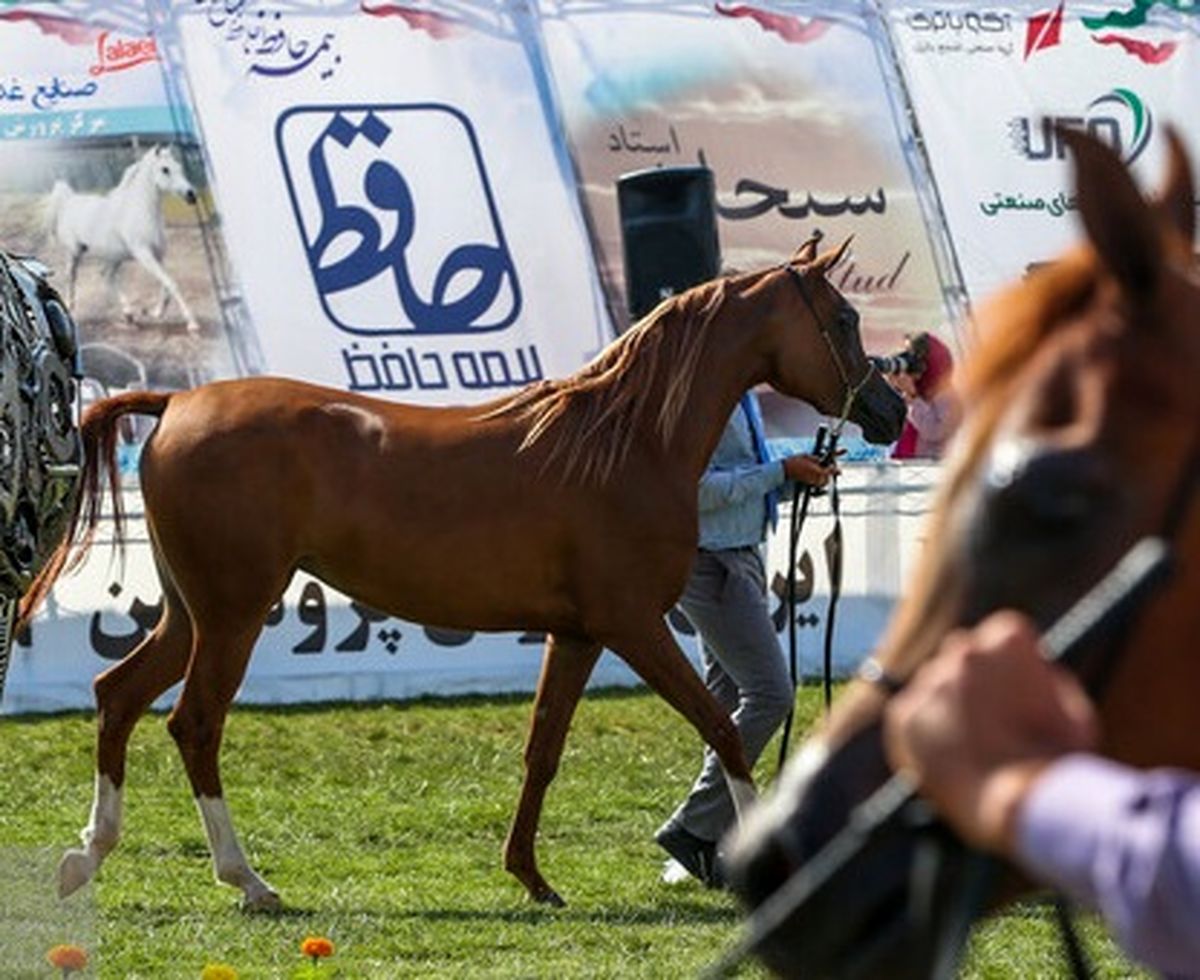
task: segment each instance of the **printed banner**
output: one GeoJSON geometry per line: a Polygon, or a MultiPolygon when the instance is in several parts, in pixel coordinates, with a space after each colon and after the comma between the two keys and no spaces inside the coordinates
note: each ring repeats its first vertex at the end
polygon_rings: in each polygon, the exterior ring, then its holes
{"type": "Polygon", "coordinates": [[[1054,127],[1062,125],[1083,129],[1112,145],[1150,188],[1162,178],[1162,125],[1170,121],[1185,132],[1191,147],[1200,147],[1200,130],[1194,109],[1200,6],[1178,3],[1089,3],[1044,1],[1020,3],[891,4],[890,21],[968,292],[976,303],[1037,264],[1053,258],[1080,237],[1067,152],[1054,127]]]}
{"type": "Polygon", "coordinates": [[[252,13],[249,7],[214,4],[178,17],[189,78],[231,235],[231,247],[270,371],[369,394],[426,404],[469,403],[501,395],[529,382],[574,371],[611,339],[579,210],[555,149],[526,51],[512,27],[483,25],[399,5],[365,3],[349,14],[319,16],[252,13]]]}
{"type": "MultiPolygon", "coordinates": [[[[818,231],[830,245],[854,235],[852,252],[830,278],[861,311],[865,344],[877,354],[899,350],[906,332],[949,330],[927,232],[894,117],[866,4],[860,3],[752,5],[738,3],[630,4],[598,11],[566,0],[541,0],[541,30],[563,122],[573,152],[611,306],[624,311],[624,275],[615,182],[621,175],[650,167],[705,164],[715,173],[720,244],[725,265],[748,270],[779,262],[818,231]]],[[[811,430],[812,418],[798,402],[767,394],[763,403],[772,436],[796,436],[811,430]]]]}

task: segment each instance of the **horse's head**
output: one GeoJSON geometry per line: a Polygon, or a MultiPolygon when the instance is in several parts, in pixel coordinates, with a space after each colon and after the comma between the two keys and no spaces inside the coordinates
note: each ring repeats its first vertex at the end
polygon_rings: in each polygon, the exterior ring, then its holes
{"type": "Polygon", "coordinates": [[[826,272],[838,263],[849,246],[849,239],[840,247],[817,255],[815,239],[802,246],[788,262],[770,274],[777,299],[769,333],[768,384],[785,394],[804,399],[830,417],[847,418],[860,426],[866,439],[873,443],[890,443],[899,437],[906,410],[902,399],[874,369],[863,348],[858,327],[859,314],[826,277],[826,272]],[[824,365],[814,376],[813,363],[824,365]],[[807,324],[808,330],[797,329],[797,323],[807,324]]]}
{"type": "MultiPolygon", "coordinates": [[[[1048,627],[1138,539],[1155,534],[1171,540],[1177,562],[1173,579],[1142,609],[1123,634],[1093,641],[1081,658],[1122,650],[1100,704],[1105,753],[1139,764],[1200,765],[1200,745],[1194,735],[1194,694],[1200,675],[1194,640],[1200,633],[1200,512],[1195,506],[1200,430],[1200,289],[1193,256],[1194,204],[1189,163],[1178,137],[1170,135],[1166,187],[1155,201],[1145,201],[1122,164],[1104,145],[1066,130],[1076,167],[1077,201],[1087,243],[998,296],[981,315],[984,341],[966,365],[964,392],[968,412],[927,527],[927,547],[875,657],[874,681],[859,680],[843,696],[824,728],[791,764],[772,799],[738,837],[733,862],[740,889],[757,905],[843,829],[851,812],[889,777],[878,725],[888,692],[935,652],[949,629],[973,624],[998,607],[1018,608],[1048,627]]],[[[929,975],[900,966],[907,954],[878,941],[887,918],[839,940],[868,944],[882,957],[868,973],[880,976],[929,975]]],[[[812,939],[778,935],[774,958],[780,963],[812,939]]],[[[894,893],[889,898],[892,914],[906,902],[894,893]]],[[[842,921],[864,922],[845,908],[842,921]]],[[[877,863],[867,879],[886,877],[877,863]]]]}
{"type": "Polygon", "coordinates": [[[194,187],[187,177],[183,166],[174,149],[167,145],[158,145],[149,150],[143,158],[153,184],[160,192],[176,194],[190,204],[195,204],[197,199],[194,187]]]}

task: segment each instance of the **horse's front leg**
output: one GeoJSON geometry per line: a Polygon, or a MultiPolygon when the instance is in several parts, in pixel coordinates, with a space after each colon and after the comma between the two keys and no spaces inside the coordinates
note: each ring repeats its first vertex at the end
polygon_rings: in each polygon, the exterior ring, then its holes
{"type": "Polygon", "coordinates": [[[505,868],[520,880],[534,900],[556,906],[566,904],[539,872],[535,854],[535,838],[546,790],[554,778],[574,711],[602,648],[598,643],[584,639],[550,635],[547,640],[524,757],[525,774],[517,810],[505,844],[504,855],[505,868]]]}
{"type": "Polygon", "coordinates": [[[751,771],[740,734],[728,711],[718,702],[681,650],[663,620],[657,620],[638,633],[631,632],[609,640],[608,644],[649,686],[687,719],[716,754],[721,764],[739,823],[756,798],[751,771]]]}
{"type": "MultiPolygon", "coordinates": [[[[143,246],[132,249],[132,256],[148,271],[153,275],[160,285],[175,301],[184,317],[188,331],[194,333],[199,332],[200,328],[189,306],[172,278],[150,248],[143,246]]],[[[165,300],[161,306],[165,309],[165,300]]]]}

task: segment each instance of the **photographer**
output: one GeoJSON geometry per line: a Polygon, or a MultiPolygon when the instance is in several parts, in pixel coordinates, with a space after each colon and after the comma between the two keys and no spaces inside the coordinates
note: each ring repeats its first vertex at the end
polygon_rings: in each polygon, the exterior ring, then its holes
{"type": "Polygon", "coordinates": [[[908,406],[907,417],[903,431],[892,452],[892,459],[940,458],[960,420],[961,407],[953,385],[953,358],[949,349],[941,340],[929,333],[921,332],[908,338],[905,349],[896,355],[874,359],[878,369],[905,399],[908,406]]]}

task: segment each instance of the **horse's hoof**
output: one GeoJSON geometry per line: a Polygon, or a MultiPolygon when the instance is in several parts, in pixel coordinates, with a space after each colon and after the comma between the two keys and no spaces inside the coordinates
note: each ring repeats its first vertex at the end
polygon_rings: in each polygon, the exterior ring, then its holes
{"type": "Polygon", "coordinates": [[[259,894],[244,896],[241,905],[242,911],[247,913],[266,914],[281,912],[283,908],[283,904],[279,894],[271,890],[259,894]]]}
{"type": "Polygon", "coordinates": [[[566,902],[557,892],[552,889],[547,889],[535,895],[534,900],[539,903],[547,905],[554,908],[562,908],[566,907],[566,902]]]}
{"type": "Polygon", "coordinates": [[[65,852],[59,864],[57,873],[59,898],[64,899],[74,893],[91,879],[96,867],[93,857],[85,851],[72,849],[65,852]]]}

